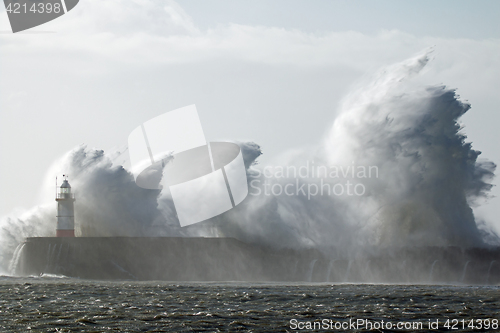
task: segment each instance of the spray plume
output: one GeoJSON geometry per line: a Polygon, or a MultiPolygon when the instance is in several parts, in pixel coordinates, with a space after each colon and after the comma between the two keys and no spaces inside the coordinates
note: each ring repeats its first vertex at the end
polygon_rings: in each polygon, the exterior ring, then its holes
{"type": "MultiPolygon", "coordinates": [[[[211,220],[181,229],[168,191],[142,189],[135,184],[132,174],[121,166],[113,164],[112,159],[101,151],[81,146],[66,154],[59,168],[71,175],[71,184],[76,191],[77,201],[75,208],[77,236],[201,236],[235,237],[246,242],[285,248],[316,248],[327,252],[333,248],[351,252],[360,251],[370,246],[477,246],[498,241],[498,237],[487,231],[487,223],[477,224],[470,204],[487,196],[492,186],[489,182],[496,167],[492,162],[478,161],[479,153],[468,143],[457,120],[471,108],[469,104],[460,101],[454,90],[441,86],[421,88],[412,84],[411,77],[418,74],[428,62],[430,56],[426,53],[382,70],[371,83],[352,92],[341,103],[340,112],[325,140],[312,149],[291,151],[276,158],[277,163],[271,168],[256,167],[256,160],[262,152],[256,143],[240,143],[250,186],[250,196],[235,208],[211,220]],[[318,193],[311,195],[310,189],[333,188],[347,184],[362,186],[362,194],[318,193]],[[296,171],[307,166],[308,175],[304,176],[296,171]],[[268,189],[282,189],[281,193],[269,193],[268,189]],[[295,172],[284,175],[285,170],[295,172]]],[[[35,208],[19,217],[3,217],[0,223],[1,265],[5,269],[17,246],[26,237],[55,235],[55,203],[35,208]]]]}
{"type": "Polygon", "coordinates": [[[487,182],[492,178],[496,165],[487,161],[478,161],[479,151],[473,150],[457,120],[470,109],[470,105],[461,101],[454,90],[442,86],[422,87],[413,85],[411,78],[419,73],[429,61],[429,52],[382,70],[371,83],[353,91],[341,103],[340,112],[323,143],[316,148],[287,154],[267,172],[258,172],[255,190],[261,194],[270,193],[248,199],[248,204],[227,214],[226,221],[220,224],[221,233],[254,242],[260,242],[287,247],[313,247],[328,250],[333,247],[351,252],[361,251],[367,247],[432,246],[483,246],[486,239],[490,243],[499,242],[497,237],[476,222],[470,205],[487,197],[492,185],[487,182]],[[358,195],[344,191],[348,181],[351,185],[351,192],[356,185],[362,186],[358,195]],[[343,190],[334,195],[324,195],[321,190],[336,187],[343,190]],[[289,170],[300,171],[301,167],[310,172],[306,176],[293,174],[291,182],[289,170]],[[324,170],[320,183],[317,174],[324,170]],[[305,193],[296,190],[304,185],[305,193]],[[287,184],[291,190],[285,193],[287,184]]]}

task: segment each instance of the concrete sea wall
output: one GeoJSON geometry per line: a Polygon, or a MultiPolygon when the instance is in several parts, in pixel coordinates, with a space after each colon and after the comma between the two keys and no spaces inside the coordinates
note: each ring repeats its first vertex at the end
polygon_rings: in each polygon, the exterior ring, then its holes
{"type": "Polygon", "coordinates": [[[15,274],[22,275],[54,274],[89,279],[163,280],[170,281],[238,281],[327,282],[434,283],[500,284],[500,248],[471,248],[467,249],[450,247],[394,248],[375,249],[351,255],[334,248],[321,252],[314,250],[278,250],[246,244],[233,238],[131,237],[87,237],[65,238],[48,237],[44,238],[27,238],[15,264],[15,274]]]}

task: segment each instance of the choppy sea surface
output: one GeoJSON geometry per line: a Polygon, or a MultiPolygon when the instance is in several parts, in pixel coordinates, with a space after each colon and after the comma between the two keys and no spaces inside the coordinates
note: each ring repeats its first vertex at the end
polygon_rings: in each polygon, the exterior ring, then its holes
{"type": "Polygon", "coordinates": [[[295,331],[348,332],[430,332],[442,331],[465,332],[500,332],[498,325],[500,318],[500,286],[470,286],[335,284],[203,283],[183,283],[156,281],[146,282],[123,281],[119,282],[82,280],[53,276],[22,278],[4,276],[0,278],[0,331],[5,332],[230,332],[291,332],[295,331]]]}

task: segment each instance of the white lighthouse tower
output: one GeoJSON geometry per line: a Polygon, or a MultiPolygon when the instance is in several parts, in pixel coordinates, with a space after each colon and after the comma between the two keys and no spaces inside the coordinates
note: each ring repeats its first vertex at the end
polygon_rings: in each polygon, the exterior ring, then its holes
{"type": "Polygon", "coordinates": [[[74,237],[74,204],[75,198],[73,193],[71,193],[71,187],[67,179],[67,176],[63,175],[65,178],[56,195],[57,207],[57,222],[56,237],[74,237]]]}

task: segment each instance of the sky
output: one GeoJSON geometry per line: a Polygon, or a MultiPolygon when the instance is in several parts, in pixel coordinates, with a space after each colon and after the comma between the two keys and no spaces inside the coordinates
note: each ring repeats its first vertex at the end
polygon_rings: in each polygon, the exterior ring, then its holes
{"type": "MultiPolygon", "coordinates": [[[[312,146],[323,139],[331,127],[343,97],[355,86],[381,68],[411,57],[433,46],[432,61],[415,80],[424,85],[444,84],[456,89],[461,98],[471,103],[472,108],[461,120],[465,133],[475,149],[484,152],[481,156],[498,164],[500,160],[499,104],[500,66],[500,1],[376,1],[276,0],[272,1],[214,0],[161,0],[82,0],[75,8],[60,18],[22,33],[12,34],[3,5],[0,14],[0,216],[19,213],[26,209],[53,200],[53,179],[60,170],[54,171],[54,163],[68,151],[82,144],[112,152],[125,150],[129,133],[141,123],[165,112],[196,103],[207,140],[254,141],[262,147],[261,165],[272,164],[275,159],[290,150],[312,146]]],[[[488,220],[500,230],[500,198],[491,198],[488,204],[475,208],[476,217],[488,220]]],[[[500,193],[497,185],[492,192],[497,197],[500,193]]],[[[126,162],[125,154],[116,158],[126,162]]]]}

